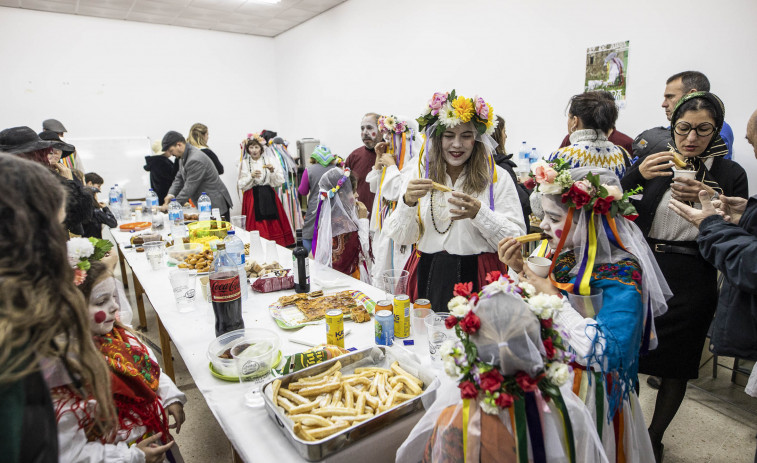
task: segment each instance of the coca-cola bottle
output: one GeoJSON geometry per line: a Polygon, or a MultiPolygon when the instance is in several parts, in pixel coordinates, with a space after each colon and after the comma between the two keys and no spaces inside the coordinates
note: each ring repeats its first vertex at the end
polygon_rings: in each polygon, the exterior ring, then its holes
{"type": "Polygon", "coordinates": [[[217,246],[217,251],[209,278],[212,303],[215,316],[215,330],[216,336],[235,330],[244,328],[244,322],[242,316],[242,305],[239,273],[235,263],[225,250],[225,243],[219,242],[217,246]]]}

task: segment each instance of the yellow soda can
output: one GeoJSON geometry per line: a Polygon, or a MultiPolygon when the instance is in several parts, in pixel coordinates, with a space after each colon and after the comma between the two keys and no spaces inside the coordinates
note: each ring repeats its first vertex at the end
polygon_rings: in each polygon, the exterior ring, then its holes
{"type": "Polygon", "coordinates": [[[410,334],[410,310],[411,306],[409,296],[407,295],[396,295],[393,301],[394,329],[394,336],[397,338],[407,338],[410,334]]]}
{"type": "Polygon", "coordinates": [[[327,311],[325,315],[327,331],[327,344],[329,344],[344,348],[344,331],[343,314],[340,309],[333,309],[327,311]]]}

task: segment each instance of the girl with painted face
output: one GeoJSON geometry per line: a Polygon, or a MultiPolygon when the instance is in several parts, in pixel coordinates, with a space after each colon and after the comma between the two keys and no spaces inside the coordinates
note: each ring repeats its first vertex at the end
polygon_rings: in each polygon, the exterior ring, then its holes
{"type": "Polygon", "coordinates": [[[87,301],[90,330],[94,343],[109,368],[111,385],[119,423],[113,433],[103,434],[92,428],[91,411],[98,402],[92,398],[84,399],[68,385],[53,388],[52,393],[57,416],[61,461],[83,461],[118,462],[123,461],[170,462],[183,461],[169,430],[174,427],[178,433],[185,418],[183,408],[186,397],[160,368],[151,350],[128,328],[118,321],[119,306],[115,280],[105,264],[93,260],[84,280],[78,287],[87,301]],[[169,414],[174,420],[174,424],[169,426],[169,414]]]}
{"type": "Polygon", "coordinates": [[[609,461],[646,462],[654,461],[653,450],[635,390],[640,353],[656,348],[654,316],[664,313],[667,299],[672,295],[641,232],[626,216],[634,218],[635,210],[621,189],[617,176],[610,169],[588,168],[570,169],[564,161],[550,164],[541,161],[534,168],[537,195],[541,195],[544,218],[540,225],[555,252],[548,278],[540,278],[523,262],[521,244],[511,238],[503,240],[500,246],[500,255],[504,262],[538,293],[563,295],[563,305],[553,319],[568,333],[566,339],[576,357],[572,365],[574,391],[590,409],[609,461]]]}
{"type": "Polygon", "coordinates": [[[453,93],[436,93],[430,101],[426,113],[417,120],[426,137],[423,153],[405,175],[405,189],[394,211],[384,222],[384,232],[399,245],[415,245],[416,249],[404,268],[410,272],[408,291],[412,301],[418,298],[430,299],[433,310],[445,311],[456,283],[472,281],[476,292],[482,287],[486,274],[492,270],[506,271],[504,265],[498,260],[496,252],[498,242],[505,237],[524,234],[525,226],[515,185],[510,176],[494,162],[492,158],[496,144],[490,136],[496,128],[495,114],[492,107],[481,98],[458,97],[453,93]]]}
{"type": "Polygon", "coordinates": [[[291,226],[279,198],[273,188],[283,185],[285,180],[280,162],[265,153],[266,142],[259,134],[250,134],[242,144],[242,150],[238,180],[238,188],[244,192],[243,198],[242,213],[247,219],[247,231],[258,230],[261,237],[273,241],[282,246],[288,246],[294,244],[294,239],[291,226]]]}
{"type": "Polygon", "coordinates": [[[655,320],[659,337],[659,348],[640,360],[640,372],[661,378],[658,384],[659,390],[649,431],[657,452],[661,455],[663,434],[674,417],[684,398],[688,380],[698,378],[701,354],[718,299],[717,270],[700,256],[696,240],[699,230],[667,207],[672,198],[701,209],[698,194],[702,189],[712,196],[718,194],[748,198],[747,172],[738,164],[725,158],[728,148],[719,134],[724,120],[724,105],[717,96],[708,92],[694,92],[681,98],[672,113],[670,130],[673,142],[669,152],[651,154],[639,160],[622,179],[624,188],[644,186],[644,195],[636,205],[639,212],[637,224],[645,236],[663,273],[675,296],[668,302],[669,312],[655,320]],[[684,160],[685,166],[675,167],[674,156],[684,160]]]}

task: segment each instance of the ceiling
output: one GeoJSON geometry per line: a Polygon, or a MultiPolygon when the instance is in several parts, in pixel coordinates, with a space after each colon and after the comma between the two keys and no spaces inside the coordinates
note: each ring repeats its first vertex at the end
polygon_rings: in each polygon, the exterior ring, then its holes
{"type": "Polygon", "coordinates": [[[179,26],[262,36],[274,37],[347,0],[282,0],[274,5],[263,0],[0,0],[0,6],[11,7],[123,20],[179,26]]]}

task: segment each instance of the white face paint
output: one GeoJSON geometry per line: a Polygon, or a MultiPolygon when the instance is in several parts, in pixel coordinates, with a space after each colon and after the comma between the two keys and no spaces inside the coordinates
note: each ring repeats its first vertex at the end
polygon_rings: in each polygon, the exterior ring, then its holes
{"type": "Polygon", "coordinates": [[[442,151],[444,159],[449,167],[458,167],[464,165],[471,156],[475,145],[476,131],[472,121],[464,124],[460,124],[452,129],[447,129],[442,135],[442,151]]]}
{"type": "Polygon", "coordinates": [[[119,306],[117,302],[117,294],[115,280],[113,277],[107,277],[95,285],[90,296],[88,303],[88,307],[90,318],[90,327],[93,334],[98,335],[104,335],[110,332],[113,328],[116,319],[116,315],[119,310],[119,306]]]}
{"type": "Polygon", "coordinates": [[[376,118],[368,116],[362,119],[361,124],[361,138],[366,148],[370,149],[374,149],[375,145],[381,141],[382,137],[378,129],[376,118]]]}
{"type": "MultiPolygon", "coordinates": [[[[564,229],[567,216],[567,211],[555,202],[550,195],[544,195],[541,200],[544,213],[544,217],[540,224],[540,228],[549,236],[549,243],[552,249],[556,249],[558,245],[564,229]]],[[[573,227],[571,227],[569,234],[565,241],[563,249],[571,249],[573,245],[572,241],[573,227]]]]}
{"type": "Polygon", "coordinates": [[[261,157],[262,153],[261,147],[259,145],[255,144],[251,144],[248,148],[248,152],[252,158],[253,160],[257,160],[261,157]]]}

